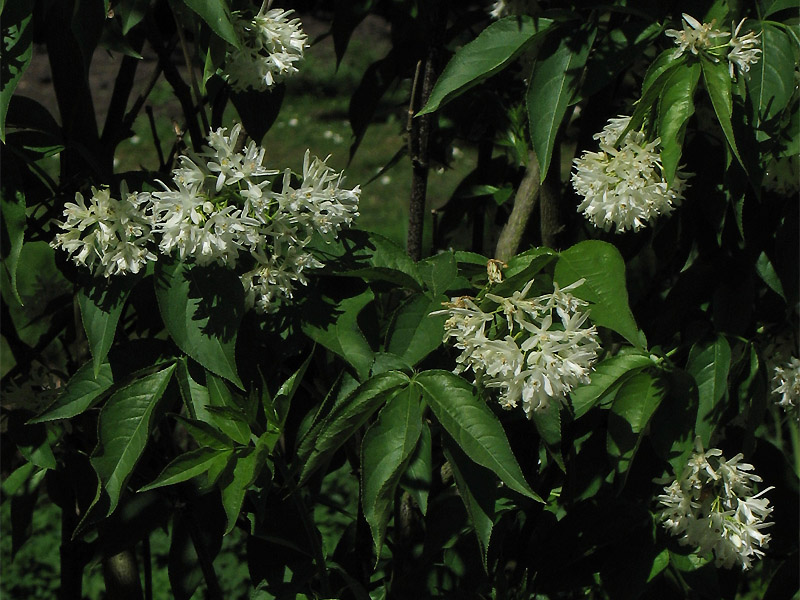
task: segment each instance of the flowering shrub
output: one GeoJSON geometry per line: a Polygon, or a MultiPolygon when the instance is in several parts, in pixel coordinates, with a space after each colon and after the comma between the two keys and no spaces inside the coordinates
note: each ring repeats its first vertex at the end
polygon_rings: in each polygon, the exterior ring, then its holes
{"type": "Polygon", "coordinates": [[[49,536],[45,546],[57,549],[59,598],[81,598],[104,584],[108,598],[421,598],[675,598],[776,599],[796,595],[800,392],[798,228],[798,40],[794,7],[782,0],[657,4],[520,1],[367,0],[255,6],[246,1],[19,2],[2,4],[3,47],[0,128],[2,143],[1,389],[2,561],[16,561],[0,588],[8,597],[43,597],[19,551],[30,537],[49,536]],[[353,74],[352,53],[371,56],[345,105],[332,84],[314,96],[313,114],[292,116],[288,128],[346,109],[353,132],[347,185],[334,157],[284,157],[281,136],[265,137],[298,89],[314,89],[327,38],[338,69],[353,74]],[[371,123],[379,122],[395,157],[373,177],[384,185],[410,183],[406,246],[359,226],[360,215],[388,203],[353,167],[376,168],[360,147],[371,123]],[[120,168],[132,126],[153,132],[155,170],[120,168]],[[49,58],[55,116],[23,77],[39,42],[49,58]],[[427,181],[454,164],[468,173],[449,198],[426,197],[427,181]],[[100,48],[120,58],[109,95],[92,85],[100,48]],[[179,115],[171,127],[151,105],[164,88],[179,115]],[[351,38],[390,30],[381,57],[372,38],[352,49],[351,38]],[[41,526],[39,519],[57,513],[62,523],[41,526]]]}

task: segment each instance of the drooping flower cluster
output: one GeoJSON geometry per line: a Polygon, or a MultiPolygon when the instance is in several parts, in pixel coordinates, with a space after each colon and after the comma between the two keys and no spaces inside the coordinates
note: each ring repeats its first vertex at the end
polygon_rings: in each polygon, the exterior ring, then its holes
{"type": "Polygon", "coordinates": [[[732,79],[736,68],[741,73],[747,72],[752,64],[758,60],[761,53],[759,46],[758,35],[751,31],[741,36],[739,34],[746,19],[741,20],[732,33],[714,28],[715,22],[707,23],[702,23],[684,12],[682,16],[684,21],[682,30],[669,29],[665,31],[666,35],[673,38],[678,47],[671,56],[676,59],[687,52],[697,56],[703,54],[715,61],[725,57],[729,62],[730,75],[732,79]],[[726,43],[721,41],[727,37],[732,38],[726,43]]]}
{"type": "Polygon", "coordinates": [[[592,136],[600,142],[600,152],[585,152],[574,162],[575,170],[572,174],[573,189],[584,198],[578,208],[594,225],[608,231],[613,228],[618,234],[630,229],[637,231],[654,221],[659,214],[669,214],[682,199],[686,183],[680,172],[671,183],[665,180],[661,160],[657,148],[660,143],[660,137],[649,142],[642,131],[629,131],[618,146],[617,141],[630,122],[630,116],[621,116],[611,119],[601,132],[592,136]]]}
{"type": "Polygon", "coordinates": [[[704,451],[698,440],[696,450],[679,477],[664,489],[665,493],[657,497],[663,507],[661,514],[664,526],[672,535],[680,536],[680,544],[696,546],[700,554],[714,553],[715,565],[730,568],[735,564],[740,564],[743,570],[751,567],[753,561],[761,556],[771,537],[762,531],[773,524],[764,522],[772,511],[767,498],[761,496],[772,488],[771,486],[754,495],[753,483],[762,481],[760,477],[752,473],[753,465],[740,462],[744,456],[740,453],[727,461],[718,448],[704,451]]]}
{"type": "Polygon", "coordinates": [[[780,366],[774,367],[773,386],[772,393],[781,397],[777,402],[786,412],[794,412],[799,419],[800,417],[800,359],[792,357],[788,362],[780,366]]]}
{"type": "Polygon", "coordinates": [[[57,235],[52,245],[75,255],[73,260],[107,276],[139,271],[148,260],[157,260],[151,249],[155,245],[162,254],[174,255],[182,261],[192,261],[201,266],[216,264],[239,269],[248,305],[263,313],[272,310],[277,300],[292,297],[295,283],[307,284],[304,270],[324,266],[307,249],[314,235],[329,243],[357,217],[360,188],[342,189],[343,177],[321,160],[306,152],[302,179],[298,187],[293,187],[291,170],[284,171],[281,190],[273,190],[273,179],[280,171],[264,168],[265,149],[251,141],[244,146],[241,125],[237,124],[230,129],[221,128],[211,132],[207,145],[201,153],[182,155],[169,185],[160,181],[163,190],[148,193],[128,194],[120,201],[111,198],[108,190],[94,190],[87,206],[81,193],[65,209],[66,221],[58,225],[67,232],[57,235]]]}
{"type": "Polygon", "coordinates": [[[97,189],[92,187],[92,195],[87,204],[82,194],[77,193],[74,203],[66,203],[64,211],[65,221],[58,224],[64,233],[58,233],[52,243],[53,247],[60,247],[71,256],[75,264],[88,267],[96,276],[101,274],[107,278],[115,274],[138,273],[147,262],[156,260],[156,256],[149,247],[153,237],[153,221],[146,213],[147,194],[128,193],[127,189],[122,189],[122,199],[113,198],[108,188],[97,189]]]}
{"type": "Polygon", "coordinates": [[[307,45],[307,36],[303,30],[299,19],[291,17],[293,10],[274,9],[266,11],[266,2],[257,15],[250,19],[234,13],[234,27],[242,47],[229,49],[226,59],[223,75],[235,90],[240,91],[250,88],[259,91],[264,91],[298,71],[297,65],[303,60],[304,50],[307,45]]]}
{"type": "Polygon", "coordinates": [[[445,341],[450,340],[461,352],[457,359],[456,373],[472,370],[476,377],[485,387],[499,389],[499,403],[506,409],[514,408],[521,402],[526,415],[531,418],[535,410],[546,408],[551,401],[560,402],[575,385],[589,381],[589,374],[600,349],[595,326],[584,326],[589,314],[584,309],[587,303],[573,296],[570,291],[581,285],[583,280],[561,289],[556,285],[554,291],[534,298],[526,298],[533,284],[532,279],[523,289],[505,297],[487,293],[485,298],[494,305],[488,313],[482,310],[471,297],[454,298],[444,304],[447,309],[433,313],[449,315],[445,325],[445,341]]]}
{"type": "Polygon", "coordinates": [[[496,0],[493,4],[489,12],[490,17],[494,19],[499,19],[511,15],[516,15],[531,14],[537,7],[539,3],[535,0],[496,0]]]}

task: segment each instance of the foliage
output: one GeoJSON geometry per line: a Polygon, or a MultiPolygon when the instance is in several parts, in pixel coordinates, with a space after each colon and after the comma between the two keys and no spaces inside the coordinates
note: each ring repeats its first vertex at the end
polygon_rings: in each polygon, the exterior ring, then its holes
{"type": "Polygon", "coordinates": [[[4,592],[73,598],[97,592],[101,570],[108,598],[143,598],[168,585],[172,597],[329,598],[789,598],[796,592],[798,481],[800,470],[798,327],[798,18],[792,2],[654,4],[381,0],[338,1],[329,12],[307,1],[299,15],[323,16],[340,63],[365,19],[379,20],[391,29],[388,54],[365,68],[349,100],[352,161],[387,95],[407,95],[408,120],[398,152],[380,173],[410,168],[422,189],[430,167],[463,162],[455,147],[475,147],[476,164],[435,216],[432,255],[415,262],[396,242],[353,223],[360,187],[307,154],[296,172],[266,160],[262,146],[285,103],[285,85],[312,52],[295,14],[244,0],[4,2],[0,125],[2,144],[2,491],[4,592]],[[164,124],[151,123],[159,167],[119,172],[115,162],[162,74],[183,114],[169,153],[162,153],[164,124]],[[15,90],[39,42],[47,46],[59,115],[15,90]],[[89,73],[98,50],[123,54],[103,123],[98,122],[89,73]],[[60,517],[59,557],[41,559],[46,580],[39,590],[13,565],[42,544],[38,531],[60,517]],[[538,202],[512,257],[495,257],[492,247],[525,203],[538,202]],[[689,509],[668,502],[694,497],[690,522],[721,522],[745,532],[723,547],[705,531],[683,535],[689,509]],[[159,57],[153,77],[138,90],[135,75],[144,51],[159,57]],[[577,361],[566,339],[581,327],[593,351],[577,361]],[[257,74],[258,89],[242,89],[257,74]]]}

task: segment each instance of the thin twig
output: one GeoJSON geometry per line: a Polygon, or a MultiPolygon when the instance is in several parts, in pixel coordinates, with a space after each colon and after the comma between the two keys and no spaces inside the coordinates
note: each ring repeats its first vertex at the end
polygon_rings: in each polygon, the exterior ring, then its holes
{"type": "Polygon", "coordinates": [[[200,116],[203,126],[203,131],[206,132],[209,130],[209,124],[203,106],[203,96],[201,95],[195,72],[182,27],[177,23],[177,32],[187,69],[189,73],[191,85],[195,96],[196,105],[196,109],[200,116]]]}
{"type": "Polygon", "coordinates": [[[159,163],[159,172],[164,172],[166,169],[166,163],[164,162],[164,158],[160,140],[156,126],[152,107],[148,105],[146,108],[146,113],[148,117],[154,145],[157,152],[159,163]]]}
{"type": "Polygon", "coordinates": [[[510,216],[499,237],[495,251],[495,258],[505,262],[517,253],[523,236],[538,199],[540,190],[540,170],[538,160],[534,152],[530,150],[528,162],[524,176],[515,195],[513,208],[510,216]]]}

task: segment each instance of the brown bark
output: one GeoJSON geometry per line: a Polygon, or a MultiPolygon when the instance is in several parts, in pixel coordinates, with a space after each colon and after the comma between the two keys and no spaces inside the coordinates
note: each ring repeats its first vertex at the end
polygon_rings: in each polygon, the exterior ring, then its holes
{"type": "Polygon", "coordinates": [[[514,198],[514,205],[510,216],[500,235],[495,251],[495,258],[505,262],[517,253],[522,239],[540,194],[540,170],[538,160],[532,149],[529,153],[529,158],[525,173],[514,198]]]}

